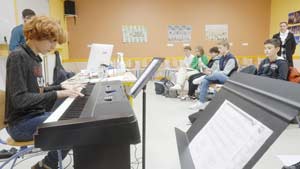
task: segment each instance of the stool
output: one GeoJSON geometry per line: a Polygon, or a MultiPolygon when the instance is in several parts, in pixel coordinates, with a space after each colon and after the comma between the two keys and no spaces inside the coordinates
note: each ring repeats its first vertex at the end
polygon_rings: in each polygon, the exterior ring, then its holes
{"type": "MultiPolygon", "coordinates": [[[[34,149],[34,141],[19,142],[15,141],[10,137],[6,140],[6,145],[13,146],[19,146],[20,148],[18,152],[6,160],[0,167],[0,169],[1,169],[5,166],[11,161],[13,160],[13,162],[10,168],[11,169],[13,169],[18,158],[19,158],[30,152],[34,149]]],[[[57,150],[58,154],[59,162],[59,169],[63,169],[62,164],[62,157],[61,150],[57,150]]]]}

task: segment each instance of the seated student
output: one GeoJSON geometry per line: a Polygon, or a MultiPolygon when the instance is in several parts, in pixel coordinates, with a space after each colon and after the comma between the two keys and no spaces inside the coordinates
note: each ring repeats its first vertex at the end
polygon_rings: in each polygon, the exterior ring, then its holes
{"type": "Polygon", "coordinates": [[[199,96],[199,102],[198,102],[190,107],[190,109],[192,109],[203,110],[209,102],[206,102],[207,91],[211,83],[217,83],[224,84],[231,74],[232,73],[238,69],[238,66],[236,58],[230,52],[230,46],[228,42],[226,41],[222,41],[218,43],[218,48],[220,52],[221,57],[219,61],[219,65],[218,69],[214,72],[207,72],[207,77],[206,75],[199,86],[200,95],[199,96]]]}
{"type": "Polygon", "coordinates": [[[187,68],[191,68],[191,64],[194,57],[193,53],[192,55],[192,50],[190,46],[185,46],[184,49],[184,53],[185,57],[183,63],[184,61],[184,64],[182,68],[186,69],[187,68]]]}
{"type": "MultiPolygon", "coordinates": [[[[184,55],[183,66],[182,64],[180,68],[179,68],[177,73],[176,74],[176,82],[182,83],[178,81],[181,81],[181,79],[184,79],[185,75],[187,71],[187,70],[191,70],[192,69],[191,66],[192,61],[194,57],[194,56],[191,51],[192,51],[191,47],[189,46],[185,46],[184,49],[184,53],[185,57],[184,55]]],[[[174,85],[177,87],[172,86],[174,87],[171,87],[175,90],[179,90],[182,88],[179,86],[174,85]]]]}
{"type": "MultiPolygon", "coordinates": [[[[178,72],[178,75],[175,86],[174,86],[170,89],[177,90],[182,90],[185,84],[185,81],[192,75],[203,71],[207,66],[206,66],[208,62],[207,56],[204,54],[204,50],[201,46],[197,46],[195,49],[195,55],[196,55],[193,59],[191,63],[190,68],[182,69],[178,72]]],[[[185,97],[187,97],[188,96],[183,96],[182,99],[185,97]]]]}
{"type": "MultiPolygon", "coordinates": [[[[34,17],[24,24],[24,34],[26,39],[26,43],[20,46],[10,53],[7,61],[6,92],[5,121],[9,135],[16,141],[31,141],[35,132],[37,127],[45,121],[50,115],[49,110],[57,99],[61,98],[83,96],[80,92],[82,86],[77,86],[67,85],[46,87],[44,83],[44,79],[42,75],[42,60],[38,53],[45,54],[51,51],[56,47],[57,43],[61,44],[66,41],[66,35],[59,23],[45,16],[41,16],[39,17],[34,17]]],[[[32,167],[32,169],[57,169],[58,159],[57,151],[50,151],[44,159],[32,167]]],[[[67,154],[67,150],[62,151],[63,159],[67,154]]]]}
{"type": "Polygon", "coordinates": [[[204,71],[193,75],[189,77],[188,81],[189,87],[188,94],[189,98],[194,99],[195,99],[195,92],[197,88],[200,83],[200,81],[206,74],[210,74],[210,72],[214,72],[219,66],[219,60],[220,58],[219,53],[220,53],[217,47],[212,47],[209,52],[210,52],[211,59],[209,61],[207,65],[207,67],[204,71]]]}
{"type": "Polygon", "coordinates": [[[266,58],[260,62],[262,63],[260,63],[257,75],[262,76],[283,80],[287,80],[288,74],[288,64],[286,60],[282,57],[277,55],[277,54],[280,49],[280,41],[277,39],[269,39],[264,42],[264,51],[267,58],[266,58]]]}

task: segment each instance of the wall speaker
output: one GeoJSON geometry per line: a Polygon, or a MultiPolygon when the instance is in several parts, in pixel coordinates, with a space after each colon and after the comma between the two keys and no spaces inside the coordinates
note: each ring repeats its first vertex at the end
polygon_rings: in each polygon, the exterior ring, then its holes
{"type": "Polygon", "coordinates": [[[75,6],[75,1],[69,0],[65,0],[64,3],[64,14],[67,15],[76,15],[75,6]]]}

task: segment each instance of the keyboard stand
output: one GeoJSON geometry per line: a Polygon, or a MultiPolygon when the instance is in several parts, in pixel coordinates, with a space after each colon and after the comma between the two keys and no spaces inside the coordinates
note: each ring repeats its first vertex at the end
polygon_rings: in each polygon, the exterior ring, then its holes
{"type": "Polygon", "coordinates": [[[74,155],[74,169],[126,169],[130,169],[130,145],[128,144],[112,144],[108,145],[92,145],[76,147],[73,148],[74,155]]]}

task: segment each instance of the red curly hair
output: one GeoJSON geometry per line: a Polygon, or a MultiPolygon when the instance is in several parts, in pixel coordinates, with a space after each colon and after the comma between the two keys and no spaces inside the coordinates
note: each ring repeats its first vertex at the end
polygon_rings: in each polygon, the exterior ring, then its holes
{"type": "Polygon", "coordinates": [[[62,44],[66,42],[66,34],[59,22],[46,16],[34,16],[24,24],[24,28],[23,29],[26,40],[34,39],[37,40],[49,40],[56,41],[60,44],[62,44]]]}

